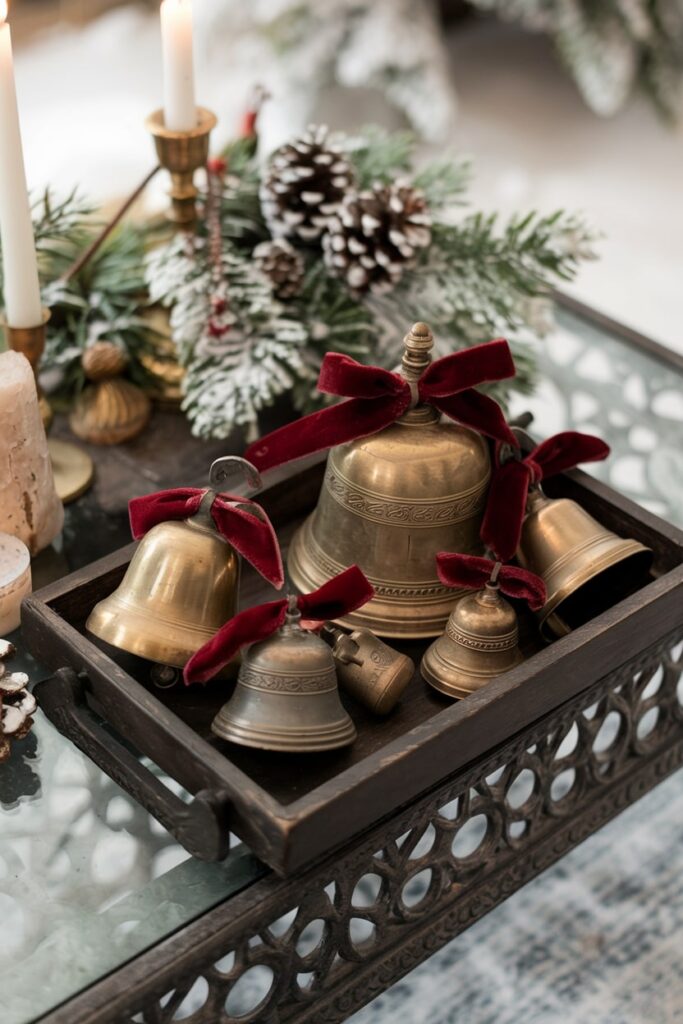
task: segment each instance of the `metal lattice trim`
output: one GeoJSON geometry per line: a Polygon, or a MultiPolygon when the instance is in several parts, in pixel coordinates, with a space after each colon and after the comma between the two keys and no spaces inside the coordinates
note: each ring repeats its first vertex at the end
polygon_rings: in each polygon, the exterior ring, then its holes
{"type": "MultiPolygon", "coordinates": [[[[459,773],[322,864],[293,879],[281,880],[270,874],[164,944],[163,956],[153,950],[132,965],[130,979],[121,971],[109,1013],[96,1019],[139,1024],[168,1024],[181,1018],[188,1024],[276,1024],[340,1022],[542,871],[683,763],[683,632],[679,629],[465,771],[459,773]],[[270,973],[271,984],[259,1002],[247,982],[270,973]],[[564,796],[557,785],[564,778],[564,796]]],[[[50,1020],[79,1022],[72,1004],[50,1020]]]]}

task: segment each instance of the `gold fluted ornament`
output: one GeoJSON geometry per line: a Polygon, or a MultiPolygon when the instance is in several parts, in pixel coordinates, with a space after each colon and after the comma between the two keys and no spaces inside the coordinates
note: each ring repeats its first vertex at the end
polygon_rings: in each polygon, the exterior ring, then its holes
{"type": "Polygon", "coordinates": [[[212,721],[212,731],[221,738],[245,746],[277,751],[300,752],[328,751],[352,743],[356,735],[355,726],[340,701],[334,662],[330,648],[320,637],[300,627],[301,614],[291,599],[285,624],[272,636],[249,647],[243,657],[234,693],[212,721]]]}
{"type": "Polygon", "coordinates": [[[77,398],[69,420],[71,429],[81,440],[100,445],[112,445],[131,440],[140,434],[148,424],[151,414],[151,400],[137,385],[121,376],[127,364],[127,356],[115,343],[101,340],[85,350],[82,359],[82,366],[89,383],[77,398]]]}
{"type": "MultiPolygon", "coordinates": [[[[303,592],[310,592],[351,564],[359,564],[375,589],[375,598],[340,622],[348,627],[368,629],[385,637],[432,637],[442,632],[457,594],[440,583],[435,570],[435,554],[441,550],[481,554],[479,531],[490,474],[488,446],[480,435],[451,421],[442,421],[439,412],[430,405],[420,404],[409,410],[395,423],[377,433],[333,448],[329,454],[326,473],[317,507],[296,534],[290,548],[288,566],[293,582],[303,592]]],[[[414,386],[431,362],[433,336],[426,324],[416,323],[405,337],[401,373],[414,386]]]]}
{"type": "MultiPolygon", "coordinates": [[[[143,537],[117,589],[94,607],[86,623],[87,630],[108,644],[157,664],[181,668],[236,613],[239,584],[239,559],[232,546],[219,533],[213,521],[210,510],[216,495],[215,490],[207,490],[196,514],[187,520],[162,522],[156,525],[143,537]]],[[[212,489],[219,487],[226,469],[230,464],[241,464],[244,460],[227,457],[218,460],[211,466],[210,481],[212,489]]],[[[251,473],[255,473],[254,468],[247,464],[251,473]]]]}
{"type": "Polygon", "coordinates": [[[546,602],[538,614],[542,634],[548,640],[565,635],[616,603],[643,583],[652,562],[653,552],[638,541],[618,536],[598,522],[576,502],[568,498],[549,499],[538,486],[530,490],[517,559],[522,566],[531,570],[544,580],[547,592],[546,602]]]}
{"type": "Polygon", "coordinates": [[[518,629],[516,611],[501,594],[494,575],[484,588],[460,599],[449,618],[444,635],[434,642],[426,651],[420,667],[422,676],[431,686],[450,697],[463,698],[480,689],[496,677],[523,661],[518,645],[518,629]]]}

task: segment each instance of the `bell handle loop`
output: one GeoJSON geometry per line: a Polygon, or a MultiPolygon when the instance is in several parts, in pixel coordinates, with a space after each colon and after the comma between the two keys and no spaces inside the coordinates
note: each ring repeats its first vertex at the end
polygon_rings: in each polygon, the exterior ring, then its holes
{"type": "Polygon", "coordinates": [[[301,612],[298,606],[298,601],[296,595],[289,593],[286,599],[287,600],[286,613],[284,627],[290,627],[299,625],[302,617],[301,612]]]}
{"type": "Polygon", "coordinates": [[[238,470],[252,492],[260,491],[263,486],[261,475],[256,467],[246,459],[236,456],[225,456],[214,461],[211,465],[209,473],[209,486],[218,493],[223,489],[225,484],[235,475],[234,470],[238,470]]]}
{"type": "Polygon", "coordinates": [[[228,854],[230,845],[228,821],[229,802],[226,793],[205,790],[198,792],[188,805],[144,767],[133,753],[99,723],[87,703],[86,678],[65,667],[35,688],[42,708],[50,720],[126,792],[137,801],[172,834],[189,853],[205,861],[222,860],[228,854]]]}
{"type": "Polygon", "coordinates": [[[488,585],[492,587],[498,587],[498,580],[502,566],[502,561],[496,560],[491,573],[488,585]]]}

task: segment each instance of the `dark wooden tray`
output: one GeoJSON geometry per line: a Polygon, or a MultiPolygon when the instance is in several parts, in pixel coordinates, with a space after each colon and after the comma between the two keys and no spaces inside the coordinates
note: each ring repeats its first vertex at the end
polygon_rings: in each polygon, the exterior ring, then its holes
{"type": "MultiPolygon", "coordinates": [[[[638,591],[565,638],[543,648],[531,619],[524,618],[522,633],[528,660],[464,701],[449,703],[425,685],[417,673],[396,711],[386,720],[375,719],[344,695],[359,732],[356,743],[344,751],[312,755],[270,754],[226,744],[210,734],[210,721],[228,693],[227,684],[159,690],[150,683],[148,665],[96,643],[84,630],[84,622],[94,603],[113,590],[122,578],[135,546],[129,546],[36,593],[23,604],[23,634],[30,651],[56,673],[38,689],[41,706],[52,722],[156,816],[190,852],[206,859],[219,859],[227,853],[229,831],[234,832],[281,875],[295,872],[381,820],[557,708],[662,637],[683,621],[683,533],[583,473],[575,472],[548,482],[548,493],[573,497],[609,528],[647,543],[656,552],[652,576],[638,591]],[[187,801],[174,793],[140,762],[136,752],[144,755],[188,791],[187,801]]],[[[325,465],[321,458],[305,468],[286,471],[259,496],[285,543],[300,519],[315,505],[325,465]]],[[[242,605],[272,599],[273,593],[255,574],[243,574],[242,605]]],[[[418,662],[425,645],[416,642],[402,647],[418,662]]]]}

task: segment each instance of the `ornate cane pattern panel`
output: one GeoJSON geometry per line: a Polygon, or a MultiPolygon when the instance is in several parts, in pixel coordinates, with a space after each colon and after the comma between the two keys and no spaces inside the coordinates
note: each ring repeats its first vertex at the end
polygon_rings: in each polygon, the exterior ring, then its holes
{"type": "Polygon", "coordinates": [[[204,945],[203,959],[175,979],[173,991],[157,991],[132,1009],[130,1024],[167,1024],[182,1020],[192,1024],[282,1024],[292,1021],[329,1022],[342,1020],[573,847],[683,762],[683,633],[678,632],[610,675],[475,766],[459,774],[394,819],[377,826],[341,858],[332,858],[294,881],[270,883],[272,919],[263,927],[262,893],[235,924],[226,911],[225,922],[204,945]]]}

